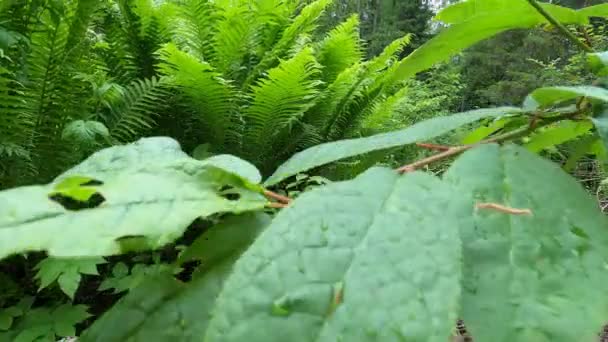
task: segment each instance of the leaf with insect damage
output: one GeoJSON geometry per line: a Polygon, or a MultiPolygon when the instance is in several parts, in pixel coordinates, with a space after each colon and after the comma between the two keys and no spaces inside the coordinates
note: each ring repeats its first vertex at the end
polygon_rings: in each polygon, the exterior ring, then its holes
{"type": "Polygon", "coordinates": [[[181,151],[177,142],[167,138],[148,138],[129,145],[112,147],[98,152],[48,185],[23,187],[0,192],[0,258],[16,253],[44,250],[51,256],[62,257],[102,256],[121,253],[129,250],[152,249],[162,246],[177,239],[194,219],[228,211],[237,213],[262,209],[267,200],[259,192],[259,186],[251,182],[256,177],[252,171],[253,166],[232,156],[228,165],[224,160],[199,161],[191,158],[181,151]],[[239,176],[245,169],[247,178],[239,176]],[[238,164],[246,166],[237,171],[238,164]]]}

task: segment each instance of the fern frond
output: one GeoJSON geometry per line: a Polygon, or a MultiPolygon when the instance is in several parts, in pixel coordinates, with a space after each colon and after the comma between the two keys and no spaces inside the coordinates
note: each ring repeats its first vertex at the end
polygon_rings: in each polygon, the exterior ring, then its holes
{"type": "Polygon", "coordinates": [[[141,78],[150,78],[156,75],[155,67],[157,63],[156,52],[164,42],[164,38],[159,34],[159,25],[158,20],[149,9],[145,9],[145,2],[150,0],[118,0],[122,25],[124,45],[129,47],[131,55],[136,59],[138,68],[138,76],[141,78]],[[134,3],[138,3],[144,10],[137,11],[134,3]]]}
{"type": "Polygon", "coordinates": [[[210,62],[213,55],[213,38],[217,32],[217,24],[221,17],[217,7],[212,3],[207,0],[187,0],[185,3],[177,7],[176,16],[172,22],[173,30],[173,40],[182,50],[191,54],[202,60],[210,62]]]}
{"type": "Polygon", "coordinates": [[[404,48],[410,43],[411,39],[411,35],[409,34],[401,38],[397,39],[392,42],[387,46],[385,48],[381,54],[367,62],[369,66],[370,70],[378,71],[394,65],[397,60],[399,52],[404,48]]]}
{"type": "Polygon", "coordinates": [[[250,106],[244,110],[244,118],[246,125],[244,140],[244,146],[247,156],[252,160],[260,162],[271,159],[275,148],[282,146],[289,140],[293,130],[303,118],[305,112],[313,106],[319,94],[319,87],[321,83],[318,79],[320,71],[320,66],[314,57],[312,48],[307,48],[292,58],[281,62],[276,68],[270,70],[267,77],[259,81],[257,85],[253,87],[252,101],[250,106]]]}
{"type": "Polygon", "coordinates": [[[376,132],[390,127],[387,127],[390,120],[402,105],[404,100],[406,100],[407,93],[410,92],[408,88],[404,87],[394,94],[388,97],[383,97],[369,108],[369,111],[365,114],[360,126],[360,129],[365,132],[376,132]]]}
{"type": "Polygon", "coordinates": [[[357,63],[342,71],[336,78],[323,92],[320,99],[315,107],[310,110],[306,115],[304,121],[309,124],[319,128],[320,131],[327,131],[329,126],[331,126],[335,116],[339,115],[347,108],[346,104],[350,101],[357,87],[362,81],[366,70],[363,64],[357,63]]]}
{"type": "Polygon", "coordinates": [[[353,15],[340,25],[329,32],[325,39],[317,46],[317,58],[323,67],[323,74],[325,82],[330,82],[334,81],[338,74],[348,67],[361,61],[363,54],[359,32],[359,22],[358,15],[353,15]]]}
{"type": "Polygon", "coordinates": [[[374,81],[370,83],[370,88],[373,92],[381,88],[386,88],[384,91],[391,93],[397,90],[390,88],[393,86],[398,85],[398,81],[391,80],[392,75],[396,72],[399,66],[398,60],[398,56],[405,46],[409,44],[411,40],[411,35],[407,35],[394,41],[386,47],[380,55],[368,62],[369,77],[373,77],[374,81]],[[393,84],[386,84],[390,79],[393,84]]]}
{"type": "Polygon", "coordinates": [[[165,98],[169,96],[167,85],[167,79],[152,77],[151,79],[137,80],[124,89],[122,101],[111,107],[111,117],[107,122],[111,137],[121,143],[131,142],[147,130],[151,129],[155,123],[154,118],[162,108],[165,98]]]}
{"type": "Polygon", "coordinates": [[[161,52],[163,62],[160,67],[162,73],[171,77],[172,82],[184,94],[191,106],[196,112],[204,131],[200,133],[205,142],[211,143],[215,147],[225,147],[226,139],[232,134],[239,134],[233,130],[235,124],[237,92],[209,63],[199,61],[194,57],[180,50],[174,45],[168,44],[161,52]]]}
{"type": "Polygon", "coordinates": [[[298,16],[293,21],[290,25],[285,28],[280,39],[273,47],[270,51],[266,52],[261,61],[255,67],[248,76],[244,84],[245,87],[251,84],[262,75],[264,71],[276,66],[280,59],[286,57],[287,53],[300,36],[310,33],[317,27],[317,22],[329,4],[331,4],[332,0],[316,0],[303,8],[298,16]]]}
{"type": "Polygon", "coordinates": [[[255,50],[254,44],[256,34],[258,33],[255,21],[255,17],[248,7],[249,6],[241,6],[230,7],[222,11],[222,18],[217,25],[217,32],[214,37],[213,42],[213,66],[228,79],[238,80],[243,78],[247,73],[248,55],[255,50]]]}

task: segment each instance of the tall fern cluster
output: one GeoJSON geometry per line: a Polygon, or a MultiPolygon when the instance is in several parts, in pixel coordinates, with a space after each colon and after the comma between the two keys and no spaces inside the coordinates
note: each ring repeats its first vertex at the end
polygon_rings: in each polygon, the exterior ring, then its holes
{"type": "Polygon", "coordinates": [[[174,4],[171,17],[172,41],[159,51],[161,72],[177,90],[194,116],[199,143],[209,143],[213,152],[230,152],[248,159],[264,170],[271,170],[282,160],[299,150],[321,143],[358,135],[363,124],[385,119],[386,113],[378,113],[379,106],[390,107],[390,103],[399,103],[394,99],[405,95],[390,77],[398,54],[409,41],[408,36],[391,43],[380,56],[368,61],[363,60],[364,50],[359,34],[359,19],[354,15],[329,32],[320,40],[314,40],[317,24],[331,0],[318,0],[313,2],[268,0],[258,1],[223,1],[185,0],[174,4]]]}
{"type": "Polygon", "coordinates": [[[264,170],[270,170],[294,152],[320,143],[359,135],[363,128],[377,127],[404,93],[390,75],[398,54],[408,42],[408,36],[395,41],[379,57],[365,61],[357,17],[353,16],[317,40],[317,23],[332,0],[303,1],[291,0],[228,1],[190,0],[157,1],[149,0],[7,0],[0,3],[0,188],[51,178],[92,151],[107,145],[131,141],[147,134],[168,135],[177,138],[189,151],[204,143],[212,153],[232,153],[248,159],[264,170]]]}

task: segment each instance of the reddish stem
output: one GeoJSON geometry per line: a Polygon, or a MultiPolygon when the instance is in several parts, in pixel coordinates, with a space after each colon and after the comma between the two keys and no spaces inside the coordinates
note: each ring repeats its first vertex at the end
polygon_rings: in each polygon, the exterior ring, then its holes
{"type": "Polygon", "coordinates": [[[269,190],[264,190],[264,195],[269,198],[274,199],[282,203],[288,204],[291,203],[292,199],[288,197],[278,194],[269,190]]]}

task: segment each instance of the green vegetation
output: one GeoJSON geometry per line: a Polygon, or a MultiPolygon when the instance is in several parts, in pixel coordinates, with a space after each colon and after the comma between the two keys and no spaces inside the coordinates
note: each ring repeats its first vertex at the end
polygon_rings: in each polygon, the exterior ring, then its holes
{"type": "Polygon", "coordinates": [[[470,333],[478,341],[597,341],[608,337],[608,300],[603,292],[608,257],[607,178],[604,174],[608,143],[608,4],[564,2],[567,7],[530,0],[466,0],[445,7],[429,22],[432,9],[420,1],[242,0],[5,0],[0,5],[0,341],[50,341],[77,336],[79,341],[444,341],[470,333]]]}

